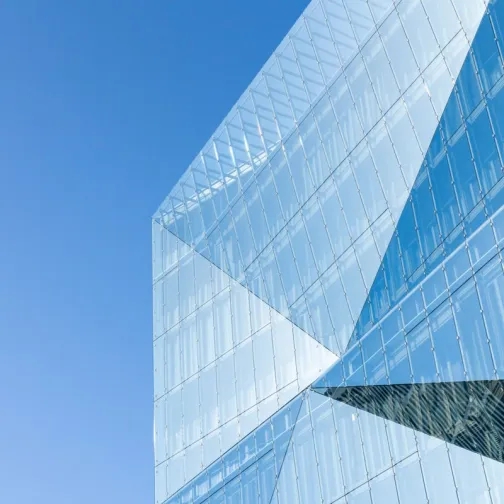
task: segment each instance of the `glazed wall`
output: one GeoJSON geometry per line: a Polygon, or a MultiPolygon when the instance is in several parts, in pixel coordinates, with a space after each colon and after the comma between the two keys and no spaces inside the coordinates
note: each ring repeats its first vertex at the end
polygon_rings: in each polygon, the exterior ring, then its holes
{"type": "Polygon", "coordinates": [[[312,2],[156,214],[153,221],[156,496],[157,503],[419,503],[498,503],[504,500],[504,386],[504,272],[502,254],[504,235],[504,120],[504,1],[452,0],[323,0],[312,2]]]}

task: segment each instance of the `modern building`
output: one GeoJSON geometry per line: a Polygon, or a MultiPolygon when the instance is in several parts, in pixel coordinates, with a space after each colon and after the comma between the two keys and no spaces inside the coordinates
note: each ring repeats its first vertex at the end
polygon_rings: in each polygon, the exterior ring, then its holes
{"type": "Polygon", "coordinates": [[[313,0],[155,214],[153,221],[156,498],[158,504],[206,503],[289,504],[504,503],[504,274],[501,249],[504,245],[504,0],[313,0]]]}

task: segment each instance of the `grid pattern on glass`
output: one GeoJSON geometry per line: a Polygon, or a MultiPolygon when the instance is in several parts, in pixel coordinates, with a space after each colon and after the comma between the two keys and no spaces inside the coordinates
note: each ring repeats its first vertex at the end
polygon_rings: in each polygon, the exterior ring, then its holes
{"type": "Polygon", "coordinates": [[[164,271],[154,282],[154,332],[155,458],[158,476],[156,483],[161,502],[248,434],[290,400],[336,361],[336,356],[211,263],[175,237],[165,228],[154,221],[153,229],[154,268],[164,271]],[[182,467],[179,477],[164,479],[166,467],[182,467]]]}
{"type": "MultiPolygon", "coordinates": [[[[253,504],[265,502],[274,504],[371,503],[470,503],[476,502],[494,504],[504,497],[504,465],[466,450],[340,402],[330,400],[315,393],[304,393],[302,402],[293,426],[292,414],[286,422],[283,411],[258,431],[255,439],[251,436],[220,460],[215,473],[209,471],[202,474],[202,480],[193,480],[186,496],[182,493],[170,500],[168,504],[179,504],[193,502],[209,504],[253,504]],[[272,495],[271,500],[264,500],[265,495],[272,495]],[[279,431],[286,433],[278,436],[279,431]]],[[[293,403],[301,404],[300,396],[293,403]]]]}
{"type": "MultiPolygon", "coordinates": [[[[203,502],[212,502],[220,496],[224,496],[239,498],[238,502],[246,501],[269,504],[272,496],[276,477],[280,472],[296,421],[299,414],[303,399],[303,395],[298,395],[295,399],[280,410],[248,436],[219,458],[168,500],[165,504],[178,504],[188,502],[195,504],[199,504],[203,502]]],[[[169,466],[166,478],[167,482],[171,476],[169,466]]]]}
{"type": "MultiPolygon", "coordinates": [[[[169,457],[157,465],[156,486],[159,503],[187,484],[171,502],[311,504],[334,503],[495,503],[504,501],[504,464],[496,461],[391,421],[385,398],[376,414],[306,391],[296,421],[289,420],[277,448],[273,414],[300,391],[319,371],[312,333],[327,347],[344,351],[357,319],[361,336],[315,387],[393,386],[408,383],[411,388],[466,387],[470,381],[503,379],[504,270],[502,252],[504,225],[502,165],[503,68],[501,52],[504,0],[492,1],[487,7],[476,0],[416,0],[397,2],[391,11],[390,1],[346,2],[323,0],[323,12],[343,5],[345,20],[357,44],[332,81],[313,77],[311,92],[298,80],[310,102],[291,125],[280,112],[270,122],[258,112],[273,100],[271,72],[250,96],[253,107],[238,113],[244,129],[256,124],[259,138],[255,158],[246,147],[244,160],[236,164],[236,153],[225,145],[225,138],[212,140],[213,158],[201,155],[201,171],[191,171],[192,182],[180,182],[178,200],[168,200],[174,221],[157,216],[153,224],[154,264],[156,403],[156,452],[169,457]],[[362,12],[371,14],[378,24],[366,25],[362,12]],[[376,312],[360,310],[366,298],[376,312]],[[245,464],[232,457],[243,448],[245,464]],[[304,332],[282,316],[287,314],[304,332]],[[293,344],[283,345],[285,333],[293,344]]],[[[300,49],[290,38],[285,61],[274,63],[283,73],[300,49]]],[[[320,356],[335,359],[319,345],[320,356]]],[[[472,416],[456,423],[467,428],[472,416]]],[[[492,429],[481,429],[481,443],[492,429]]],[[[409,425],[422,428],[414,415],[409,425]]],[[[301,90],[291,83],[289,94],[301,90]]],[[[316,59],[305,46],[304,55],[316,59]]],[[[228,140],[235,135],[227,125],[228,140]]],[[[498,413],[494,426],[503,420],[498,413]]]]}
{"type": "Polygon", "coordinates": [[[262,165],[271,151],[278,147],[280,139],[286,137],[299,122],[327,84],[332,80],[345,62],[355,55],[359,44],[363,43],[376,24],[392,8],[393,0],[377,0],[369,3],[365,0],[316,0],[311,2],[215,133],[162,206],[162,211],[169,216],[170,222],[185,219],[182,215],[200,205],[203,217],[189,217],[178,229],[188,231],[186,226],[190,220],[195,224],[195,229],[180,237],[186,240],[190,236],[196,241],[201,238],[199,225],[203,223],[207,229],[239,192],[246,185],[255,169],[262,165]],[[216,193],[223,204],[214,206],[206,204],[216,193]]]}
{"type": "Polygon", "coordinates": [[[502,43],[498,4],[492,4],[483,19],[470,51],[463,65],[457,82],[406,205],[355,329],[351,344],[360,338],[425,277],[432,271],[489,215],[501,204],[496,200],[503,175],[504,136],[501,128],[504,78],[504,71],[501,48],[502,43]],[[477,54],[488,53],[483,66],[477,54]]]}
{"type": "Polygon", "coordinates": [[[348,503],[438,503],[493,503],[496,498],[504,496],[504,464],[432,437],[428,435],[343,403],[331,400],[312,392],[306,396],[277,482],[274,503],[316,504],[329,502],[348,503]]]}
{"type": "MultiPolygon", "coordinates": [[[[450,93],[466,54],[476,26],[475,17],[481,18],[484,6],[476,2],[472,8],[470,25],[457,13],[450,0],[443,0],[447,18],[454,20],[452,24],[438,29],[428,22],[429,7],[418,0],[395,7],[348,64],[323,96],[254,176],[227,211],[204,235],[196,249],[335,353],[343,353],[383,257],[384,252],[450,93]],[[419,53],[415,21],[419,16],[423,18],[433,43],[427,63],[419,63],[412,47],[419,53]],[[327,300],[330,295],[326,289],[333,289],[343,300],[336,315],[327,300]]],[[[173,231],[183,238],[188,213],[184,213],[179,227],[173,231]]],[[[187,243],[195,243],[190,236],[187,243]]]]}
{"type": "Polygon", "coordinates": [[[314,384],[314,388],[416,383],[451,382],[470,380],[495,380],[504,378],[504,350],[502,324],[504,317],[504,281],[503,258],[504,236],[503,181],[477,209],[479,213],[469,222],[480,225],[467,233],[462,243],[393,309],[388,311],[378,324],[346,352],[342,359],[314,384]],[[487,212],[496,201],[501,201],[497,212],[489,216],[487,212]]]}

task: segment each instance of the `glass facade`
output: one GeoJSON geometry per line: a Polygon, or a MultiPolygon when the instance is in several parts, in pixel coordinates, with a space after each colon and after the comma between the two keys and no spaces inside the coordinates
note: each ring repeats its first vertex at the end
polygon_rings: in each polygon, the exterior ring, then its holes
{"type": "Polygon", "coordinates": [[[504,503],[504,142],[504,0],[313,0],[155,214],[153,228],[156,503],[161,504],[206,503],[328,504],[435,503],[504,503]]]}

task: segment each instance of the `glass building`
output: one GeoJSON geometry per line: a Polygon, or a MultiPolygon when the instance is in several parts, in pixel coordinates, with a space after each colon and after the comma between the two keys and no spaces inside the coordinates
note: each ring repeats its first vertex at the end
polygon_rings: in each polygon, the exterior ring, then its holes
{"type": "Polygon", "coordinates": [[[153,218],[153,251],[156,503],[161,504],[205,503],[290,504],[504,503],[504,200],[504,0],[313,0],[174,188],[153,218]]]}

